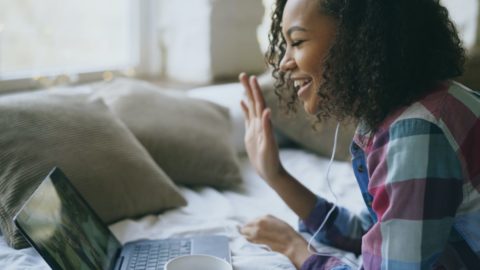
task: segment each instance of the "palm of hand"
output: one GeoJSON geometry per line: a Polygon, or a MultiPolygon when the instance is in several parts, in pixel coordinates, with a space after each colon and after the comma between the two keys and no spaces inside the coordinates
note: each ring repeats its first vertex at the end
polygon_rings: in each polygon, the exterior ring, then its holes
{"type": "Polygon", "coordinates": [[[245,116],[245,128],[246,126],[245,143],[247,153],[252,164],[260,176],[268,182],[276,178],[283,170],[279,159],[278,148],[274,139],[270,117],[271,110],[266,108],[264,99],[257,81],[255,77],[251,77],[250,81],[245,74],[240,74],[240,80],[244,87],[248,98],[247,102],[242,101],[241,105],[245,116]]]}
{"type": "Polygon", "coordinates": [[[275,141],[268,138],[270,136],[266,132],[262,125],[262,122],[260,118],[257,118],[250,121],[249,126],[246,131],[245,139],[245,143],[248,156],[257,171],[262,178],[267,180],[278,170],[274,164],[279,164],[278,155],[278,150],[275,141]]]}

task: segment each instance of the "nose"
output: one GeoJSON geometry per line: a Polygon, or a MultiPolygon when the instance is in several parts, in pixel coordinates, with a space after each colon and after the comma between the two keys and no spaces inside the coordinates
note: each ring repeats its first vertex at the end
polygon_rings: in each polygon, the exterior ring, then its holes
{"type": "Polygon", "coordinates": [[[290,71],[294,69],[296,67],[296,63],[293,57],[292,57],[289,49],[286,50],[285,54],[280,62],[280,70],[284,72],[290,71]]]}

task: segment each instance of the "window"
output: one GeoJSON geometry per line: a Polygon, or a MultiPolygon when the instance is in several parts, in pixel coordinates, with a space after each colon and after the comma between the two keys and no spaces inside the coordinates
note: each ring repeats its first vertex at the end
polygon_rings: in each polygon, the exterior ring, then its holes
{"type": "MultiPolygon", "coordinates": [[[[31,87],[36,80],[48,78],[52,80],[60,77],[72,81],[80,81],[87,73],[91,79],[93,74],[97,74],[100,79],[103,74],[111,74],[110,71],[118,71],[131,74],[142,67],[145,51],[155,47],[141,42],[155,42],[150,27],[155,27],[155,22],[150,16],[156,15],[154,0],[40,0],[0,0],[0,82],[11,81],[22,81],[24,88],[26,80],[31,87]]],[[[0,84],[0,90],[5,90],[5,84],[0,84]]],[[[151,62],[146,65],[151,67],[151,62]]]]}
{"type": "Polygon", "coordinates": [[[267,51],[269,44],[268,36],[271,24],[271,16],[274,10],[274,6],[275,2],[274,0],[262,0],[262,2],[265,8],[264,16],[263,17],[262,22],[259,26],[257,30],[257,38],[261,48],[262,52],[264,53],[267,51]]]}
{"type": "Polygon", "coordinates": [[[73,71],[79,70],[126,66],[132,64],[131,51],[128,42],[130,29],[128,0],[112,0],[106,1],[84,0],[80,1],[64,0],[44,0],[40,1],[32,0],[0,0],[0,21],[2,21],[3,29],[1,33],[0,68],[2,77],[17,74],[26,74],[39,75],[50,70],[73,71]]]}

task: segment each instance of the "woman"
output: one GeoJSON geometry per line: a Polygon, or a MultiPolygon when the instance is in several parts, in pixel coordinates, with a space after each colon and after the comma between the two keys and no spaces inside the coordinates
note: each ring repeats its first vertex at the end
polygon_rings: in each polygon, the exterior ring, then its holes
{"type": "MultiPolygon", "coordinates": [[[[259,174],[281,197],[300,218],[302,227],[313,235],[320,229],[316,240],[341,249],[363,255],[363,269],[479,269],[480,258],[480,95],[453,81],[454,77],[461,75],[464,61],[464,52],[454,26],[448,17],[448,12],[435,0],[277,0],[270,35],[270,46],[267,58],[276,79],[277,92],[287,91],[293,103],[298,97],[307,112],[320,118],[334,117],[338,120],[352,118],[360,122],[351,146],[353,168],[368,210],[360,216],[355,216],[346,209],[337,206],[324,226],[320,226],[334,205],[317,196],[294,179],[282,166],[272,132],[269,110],[266,106],[256,78],[241,74],[240,78],[248,97],[241,105],[245,115],[246,132],[245,139],[247,151],[251,162],[259,174]]],[[[240,231],[252,242],[265,244],[289,257],[298,269],[351,269],[347,264],[332,256],[315,254],[308,251],[308,242],[286,223],[268,215],[243,226],[240,231]]]]}

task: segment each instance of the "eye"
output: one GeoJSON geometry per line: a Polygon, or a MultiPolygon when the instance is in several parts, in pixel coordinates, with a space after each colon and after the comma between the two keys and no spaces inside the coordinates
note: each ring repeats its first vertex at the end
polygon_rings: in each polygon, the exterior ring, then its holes
{"type": "Polygon", "coordinates": [[[297,47],[301,45],[304,41],[305,40],[296,40],[292,42],[291,46],[293,47],[297,47]]]}

